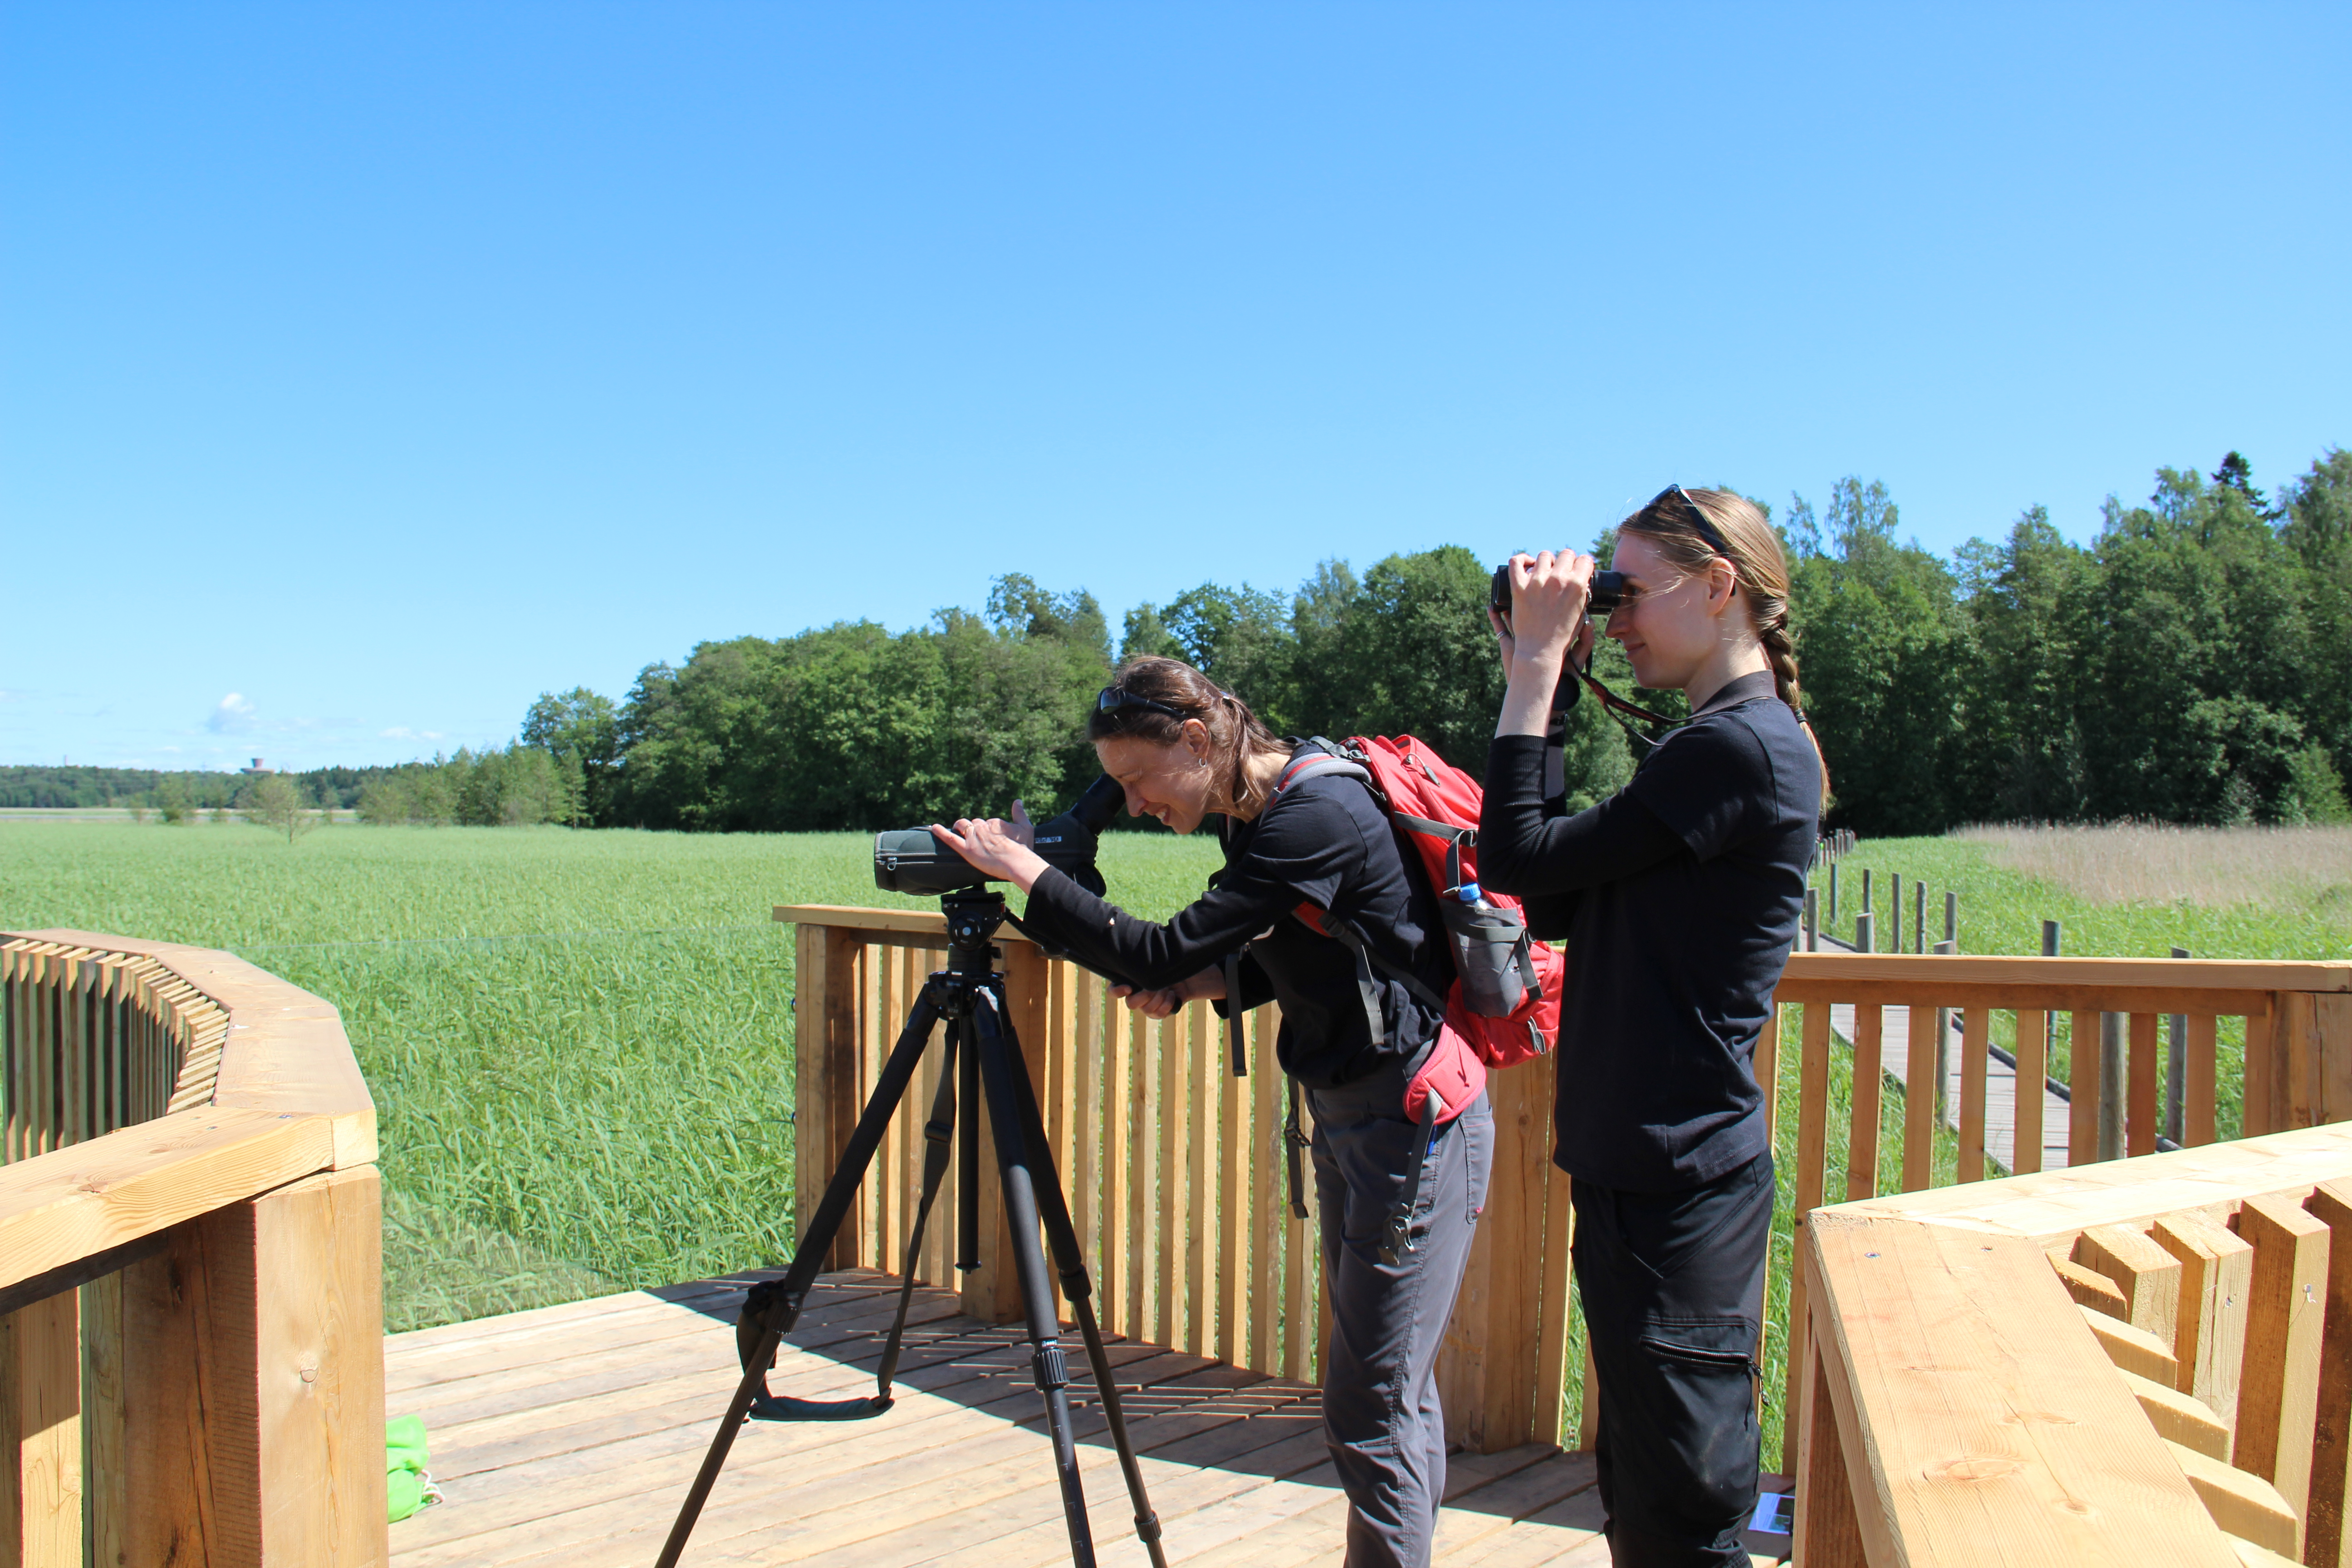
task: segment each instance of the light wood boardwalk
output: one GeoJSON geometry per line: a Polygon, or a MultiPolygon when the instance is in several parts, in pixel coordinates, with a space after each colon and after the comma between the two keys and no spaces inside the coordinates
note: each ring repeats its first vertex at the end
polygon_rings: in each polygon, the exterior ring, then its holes
{"type": "MultiPolygon", "coordinates": [[[[396,1568],[641,1568],[654,1561],[736,1375],[732,1321],[746,1277],[638,1292],[392,1336],[386,1342],[390,1413],[424,1416],[446,1501],[392,1528],[396,1568]]],[[[740,1437],[686,1556],[688,1564],[1041,1564],[1068,1560],[1058,1492],[1019,1330],[960,1317],[951,1292],[919,1287],[894,1408],[870,1422],[748,1426],[740,1437]]],[[[1171,1563],[1338,1564],[1345,1508],[1325,1448],[1317,1389],[1141,1343],[1116,1342],[1110,1352],[1171,1563]]],[[[1607,1563],[1591,1458],[1531,1445],[1502,1455],[1454,1457],[1436,1545],[1436,1561],[1459,1568],[1607,1563]]],[[[878,1274],[847,1271],[823,1280],[770,1382],[779,1393],[835,1399],[869,1391],[897,1282],[878,1274]]],[[[1146,1563],[1088,1379],[1076,1384],[1082,1470],[1102,1563],[1146,1563]]]]}
{"type": "MultiPolygon", "coordinates": [[[[2015,1069],[1996,1054],[1987,1052],[1985,1152],[2000,1169],[1992,1174],[2004,1174],[2017,1170],[2014,1150],[2017,1085],[2015,1069]]],[[[2069,1163],[2070,1103],[2042,1087],[2042,1171],[2064,1169],[2069,1163]]],[[[1906,1006],[1883,1007],[1881,1068],[1898,1087],[1907,1086],[1909,1012],[1906,1006]]],[[[1965,1047],[1958,1015],[1953,1016],[1948,1030],[1946,1123],[1957,1130],[1962,1097],[1961,1076],[1965,1047]]],[[[1855,1007],[1838,1003],[1832,1007],[1832,1029],[1849,1051],[1856,1036],[1855,1007]]],[[[1851,945],[1824,932],[1821,935],[1822,951],[1853,952],[1851,945]]]]}

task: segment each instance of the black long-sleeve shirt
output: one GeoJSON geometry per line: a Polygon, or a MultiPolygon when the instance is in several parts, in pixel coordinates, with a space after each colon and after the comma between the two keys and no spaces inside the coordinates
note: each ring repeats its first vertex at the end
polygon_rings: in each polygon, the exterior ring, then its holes
{"type": "Polygon", "coordinates": [[[1543,740],[1531,736],[1497,736],[1490,751],[1478,848],[1483,883],[1526,898],[1538,931],[1565,938],[1569,969],[1559,1045],[1556,1163],[1580,1179],[1635,1191],[1666,1192],[1700,1184],[1746,1163],[1767,1146],[1752,1056],[1801,918],[1805,875],[1816,840],[1822,782],[1815,751],[1766,672],[1731,681],[1702,713],[1656,744],[1621,793],[1574,817],[1543,797],[1543,740]]]}
{"type": "Polygon", "coordinates": [[[1250,950],[1241,967],[1241,1006],[1278,1001],[1283,1017],[1276,1048],[1281,1066],[1311,1088],[1330,1088],[1362,1078],[1392,1058],[1413,1059],[1436,1034],[1441,1016],[1385,972],[1371,971],[1383,1019],[1384,1047],[1374,1049],[1353,955],[1339,941],[1313,932],[1292,912],[1305,900],[1352,924],[1383,956],[1408,968],[1438,996],[1446,994],[1454,977],[1450,951],[1426,879],[1409,875],[1395,833],[1366,785],[1351,777],[1318,776],[1294,783],[1253,822],[1226,824],[1224,868],[1207,894],[1164,923],[1140,920],[1094,896],[1057,869],[1042,874],[1032,890],[1023,921],[1043,939],[1092,966],[1146,988],[1164,988],[1214,965],[1246,941],[1250,950]]]}

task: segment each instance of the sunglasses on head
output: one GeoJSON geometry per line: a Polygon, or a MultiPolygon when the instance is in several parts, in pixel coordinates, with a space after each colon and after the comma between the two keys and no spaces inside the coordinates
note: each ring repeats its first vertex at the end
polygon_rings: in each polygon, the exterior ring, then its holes
{"type": "Polygon", "coordinates": [[[1097,711],[1102,713],[1114,712],[1125,708],[1139,708],[1177,718],[1181,721],[1193,717],[1169,704],[1129,692],[1123,688],[1114,685],[1104,688],[1097,694],[1097,711]]]}
{"type": "Polygon", "coordinates": [[[1734,559],[1727,544],[1704,511],[1679,483],[1674,483],[1660,492],[1648,506],[1653,509],[1671,497],[1679,499],[1690,513],[1699,534],[1716,553],[1729,559],[1734,559]]]}

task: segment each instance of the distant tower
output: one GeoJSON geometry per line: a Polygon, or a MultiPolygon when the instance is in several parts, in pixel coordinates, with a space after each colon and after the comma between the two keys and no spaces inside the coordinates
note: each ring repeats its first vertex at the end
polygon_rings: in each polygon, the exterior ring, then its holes
{"type": "Polygon", "coordinates": [[[263,758],[257,756],[251,759],[251,765],[245,769],[240,770],[240,773],[249,776],[258,776],[274,772],[265,766],[263,758]]]}

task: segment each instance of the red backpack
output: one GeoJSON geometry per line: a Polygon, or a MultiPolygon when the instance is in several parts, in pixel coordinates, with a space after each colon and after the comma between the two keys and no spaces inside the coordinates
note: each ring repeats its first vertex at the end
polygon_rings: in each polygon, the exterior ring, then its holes
{"type": "Polygon", "coordinates": [[[1340,941],[1356,952],[1375,1041],[1382,1033],[1368,969],[1375,965],[1444,1013],[1446,1023],[1490,1068],[1508,1068],[1545,1053],[1558,1036],[1566,961],[1556,950],[1531,941],[1519,899],[1478,889],[1475,844],[1483,793],[1477,783],[1411,735],[1395,739],[1352,737],[1342,744],[1314,738],[1328,753],[1297,756],[1276,779],[1275,797],[1303,778],[1337,774],[1360,778],[1372,792],[1402,839],[1410,845],[1436,894],[1455,959],[1456,979],[1442,1000],[1406,969],[1381,955],[1357,931],[1312,903],[1302,902],[1294,912],[1310,929],[1340,941]]]}

